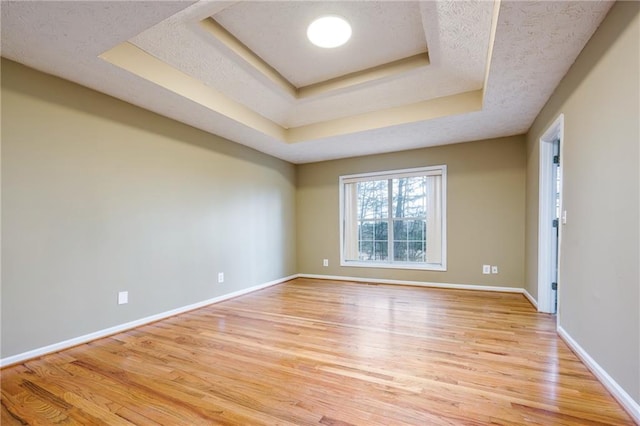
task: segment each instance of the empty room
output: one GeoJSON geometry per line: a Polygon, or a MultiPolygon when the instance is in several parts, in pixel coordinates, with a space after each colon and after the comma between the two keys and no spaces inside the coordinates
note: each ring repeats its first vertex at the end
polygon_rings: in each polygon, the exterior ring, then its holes
{"type": "Polygon", "coordinates": [[[640,425],[640,1],[192,1],[1,1],[1,151],[0,424],[217,425],[640,425]]]}

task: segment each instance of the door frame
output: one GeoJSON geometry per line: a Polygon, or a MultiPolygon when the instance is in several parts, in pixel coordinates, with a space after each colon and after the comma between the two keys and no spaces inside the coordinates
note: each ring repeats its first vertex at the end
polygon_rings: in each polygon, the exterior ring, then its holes
{"type": "MultiPolygon", "coordinates": [[[[551,285],[554,279],[555,260],[553,256],[552,243],[554,245],[552,217],[555,209],[553,171],[554,141],[560,140],[560,210],[564,216],[562,201],[562,172],[564,136],[564,114],[560,114],[556,119],[547,129],[539,140],[539,191],[538,242],[538,312],[554,313],[555,300],[551,285]]],[[[560,265],[561,250],[562,220],[559,220],[558,229],[558,246],[557,251],[558,265],[560,265]]],[[[560,270],[558,266],[557,279],[558,286],[557,291],[557,313],[559,316],[560,306],[560,270]]]]}

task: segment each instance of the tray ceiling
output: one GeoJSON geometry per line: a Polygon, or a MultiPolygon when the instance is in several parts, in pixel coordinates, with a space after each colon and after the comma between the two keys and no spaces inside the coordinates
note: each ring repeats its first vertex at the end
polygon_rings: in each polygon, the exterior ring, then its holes
{"type": "Polygon", "coordinates": [[[295,2],[99,2],[2,2],[2,56],[65,78],[283,159],[299,163],[489,138],[525,132],[609,9],[612,2],[512,2],[508,1],[334,2],[313,1],[295,2]],[[306,40],[306,27],[313,19],[326,14],[342,15],[352,24],[353,38],[345,45],[335,49],[320,49],[306,40]]]}
{"type": "Polygon", "coordinates": [[[381,2],[377,1],[359,2],[346,1],[264,2],[245,2],[234,3],[211,17],[265,61],[296,87],[306,86],[428,52],[422,22],[419,2],[381,2]],[[347,17],[354,29],[352,38],[347,44],[335,49],[324,49],[311,45],[306,36],[307,26],[316,18],[324,15],[335,15],[347,17]]]}

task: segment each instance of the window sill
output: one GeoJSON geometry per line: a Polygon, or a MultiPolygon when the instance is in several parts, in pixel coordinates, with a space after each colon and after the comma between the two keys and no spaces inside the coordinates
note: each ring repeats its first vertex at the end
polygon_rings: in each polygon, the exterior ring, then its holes
{"type": "Polygon", "coordinates": [[[445,264],[426,264],[404,263],[372,262],[350,261],[341,261],[340,265],[344,267],[355,267],[379,269],[394,269],[417,270],[421,270],[445,272],[447,269],[445,264]]]}

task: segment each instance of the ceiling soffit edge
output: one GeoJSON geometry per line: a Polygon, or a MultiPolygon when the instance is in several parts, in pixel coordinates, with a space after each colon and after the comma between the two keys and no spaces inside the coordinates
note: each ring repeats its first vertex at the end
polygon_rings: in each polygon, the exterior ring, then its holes
{"type": "Polygon", "coordinates": [[[494,4],[492,14],[490,31],[488,47],[484,79],[483,84],[483,103],[490,74],[490,70],[492,61],[493,51],[498,23],[501,3],[502,0],[494,0],[494,4]]]}
{"type": "Polygon", "coordinates": [[[272,83],[292,97],[296,98],[298,89],[284,77],[274,68],[256,54],[221,25],[211,17],[207,17],[199,22],[200,28],[234,54],[246,65],[249,70],[272,83]]]}
{"type": "Polygon", "coordinates": [[[287,128],[268,119],[247,107],[231,99],[200,81],[167,64],[129,42],[124,42],[100,55],[100,58],[112,64],[188,99],[212,111],[225,116],[241,124],[286,143],[293,143],[332,136],[343,135],[368,130],[432,119],[445,116],[477,111],[482,108],[482,90],[473,91],[424,101],[416,103],[297,127],[287,128]]]}
{"type": "Polygon", "coordinates": [[[358,71],[321,82],[301,87],[297,89],[297,98],[300,99],[320,96],[328,94],[335,91],[352,88],[361,85],[399,76],[402,74],[428,66],[430,63],[428,52],[427,52],[383,64],[364,70],[358,71]]]}
{"type": "Polygon", "coordinates": [[[391,78],[422,67],[428,66],[430,62],[428,51],[365,69],[349,73],[323,81],[304,86],[298,87],[289,81],[274,67],[260,57],[213,18],[207,17],[199,22],[200,27],[209,35],[215,38],[218,43],[237,57],[240,61],[252,74],[257,75],[275,85],[289,95],[296,99],[309,98],[328,94],[340,90],[352,88],[364,84],[387,78],[391,78]]]}
{"type": "Polygon", "coordinates": [[[318,139],[406,124],[430,120],[438,118],[480,111],[482,107],[483,90],[475,90],[454,95],[431,99],[407,105],[370,112],[343,118],[296,127],[288,129],[287,135],[289,143],[293,143],[318,139]]]}
{"type": "Polygon", "coordinates": [[[247,107],[231,99],[197,79],[171,66],[129,42],[124,42],[100,55],[100,58],[141,78],[145,79],[211,110],[219,113],[237,122],[280,140],[286,140],[284,128],[247,107]]]}

